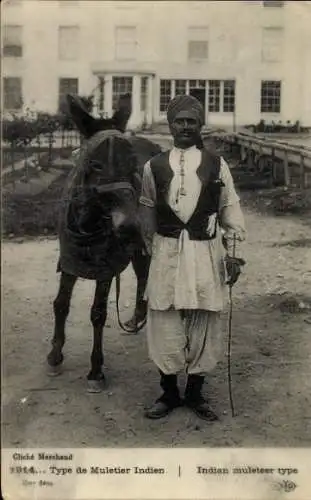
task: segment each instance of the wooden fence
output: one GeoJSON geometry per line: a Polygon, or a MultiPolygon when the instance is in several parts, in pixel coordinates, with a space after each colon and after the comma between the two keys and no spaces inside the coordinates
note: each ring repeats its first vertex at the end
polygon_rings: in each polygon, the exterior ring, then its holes
{"type": "MultiPolygon", "coordinates": [[[[220,145],[226,147],[232,153],[236,152],[239,157],[240,163],[244,165],[247,171],[256,173],[260,176],[270,176],[272,183],[276,182],[289,186],[296,183],[303,188],[310,186],[311,174],[311,147],[306,147],[302,145],[292,145],[273,138],[263,138],[249,132],[227,133],[221,130],[217,131],[211,129],[206,132],[206,136],[212,136],[214,141],[220,145]]],[[[67,157],[71,155],[72,150],[80,146],[81,138],[77,131],[63,131],[59,130],[47,135],[42,135],[25,146],[2,145],[2,179],[5,183],[15,177],[13,173],[17,170],[24,170],[24,176],[28,178],[27,160],[32,159],[39,168],[49,169],[55,157],[67,157]]]]}
{"type": "Polygon", "coordinates": [[[222,133],[217,133],[215,137],[216,142],[219,142],[228,146],[230,151],[238,150],[241,161],[251,170],[255,171],[259,174],[269,172],[274,183],[279,176],[280,170],[282,174],[282,181],[285,186],[289,186],[298,180],[299,187],[305,188],[310,186],[311,168],[311,148],[303,145],[291,145],[275,139],[261,138],[253,134],[239,133],[228,134],[222,133]]]}

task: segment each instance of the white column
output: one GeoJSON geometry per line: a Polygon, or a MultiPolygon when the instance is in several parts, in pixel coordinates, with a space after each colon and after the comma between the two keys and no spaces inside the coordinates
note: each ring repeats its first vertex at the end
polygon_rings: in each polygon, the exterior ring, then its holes
{"type": "Polygon", "coordinates": [[[205,125],[208,126],[209,126],[209,90],[209,82],[210,81],[206,80],[205,91],[205,125]]]}
{"type": "Polygon", "coordinates": [[[147,80],[147,111],[146,116],[148,125],[151,125],[153,121],[153,104],[154,100],[153,95],[153,76],[149,76],[147,80]]]}
{"type": "Polygon", "coordinates": [[[140,76],[138,75],[134,75],[133,78],[132,99],[132,114],[129,123],[129,128],[135,128],[140,125],[142,121],[141,117],[140,102],[140,76]]]}
{"type": "Polygon", "coordinates": [[[224,93],[224,82],[222,79],[220,82],[220,104],[219,113],[223,113],[223,109],[224,93]]]}
{"type": "Polygon", "coordinates": [[[154,77],[153,80],[153,115],[154,121],[159,121],[161,117],[160,106],[160,78],[158,77],[154,77]]]}
{"type": "Polygon", "coordinates": [[[98,115],[99,109],[98,105],[99,101],[99,78],[100,77],[96,76],[96,82],[92,87],[93,96],[94,96],[93,102],[94,104],[93,115],[97,117],[98,115]]]}
{"type": "Polygon", "coordinates": [[[106,75],[105,76],[104,97],[104,110],[105,112],[110,118],[112,114],[112,75],[108,74],[106,75]]]}
{"type": "Polygon", "coordinates": [[[175,85],[176,83],[174,79],[172,79],[171,82],[171,98],[172,100],[175,96],[176,89],[176,85],[175,85]]]}

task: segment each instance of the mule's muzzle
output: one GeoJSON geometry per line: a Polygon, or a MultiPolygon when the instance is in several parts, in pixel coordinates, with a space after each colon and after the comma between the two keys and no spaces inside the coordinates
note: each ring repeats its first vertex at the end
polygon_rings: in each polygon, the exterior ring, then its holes
{"type": "Polygon", "coordinates": [[[136,213],[131,211],[127,211],[124,209],[114,209],[111,214],[112,223],[113,231],[117,238],[133,239],[136,240],[138,233],[140,236],[140,227],[138,218],[136,213]]]}
{"type": "Polygon", "coordinates": [[[140,241],[141,237],[140,228],[134,223],[128,223],[126,224],[122,224],[116,229],[114,231],[115,236],[119,239],[125,240],[130,242],[131,243],[136,243],[140,241]]]}

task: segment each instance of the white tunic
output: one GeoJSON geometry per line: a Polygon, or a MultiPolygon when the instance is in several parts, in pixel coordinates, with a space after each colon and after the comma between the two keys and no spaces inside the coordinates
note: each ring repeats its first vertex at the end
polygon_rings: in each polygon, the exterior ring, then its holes
{"type": "MultiPolygon", "coordinates": [[[[151,262],[146,293],[150,308],[155,310],[178,309],[201,309],[213,311],[219,311],[223,309],[223,299],[225,283],[227,277],[224,262],[224,248],[222,244],[220,230],[215,239],[203,241],[190,240],[188,232],[185,228],[181,233],[179,239],[164,237],[156,233],[153,238],[151,262]]],[[[201,189],[201,182],[196,172],[201,160],[201,152],[195,146],[183,151],[186,195],[179,198],[178,204],[176,201],[178,189],[180,188],[180,160],[181,150],[174,148],[170,151],[169,162],[174,174],[168,191],[167,202],[178,217],[185,223],[189,220],[196,207],[201,189]]],[[[226,236],[235,235],[238,240],[244,240],[244,221],[239,202],[239,198],[236,193],[229,168],[226,162],[221,158],[220,177],[226,186],[222,190],[220,202],[220,225],[226,236]]],[[[156,205],[156,189],[149,161],[144,168],[143,183],[140,203],[152,207],[156,205]]],[[[212,226],[217,222],[212,220],[212,226]]],[[[213,233],[213,226],[209,228],[213,233]]]]}

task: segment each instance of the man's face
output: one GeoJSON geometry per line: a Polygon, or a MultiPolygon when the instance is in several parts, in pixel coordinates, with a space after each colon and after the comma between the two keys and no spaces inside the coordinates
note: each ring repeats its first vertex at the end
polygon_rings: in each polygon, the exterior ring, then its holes
{"type": "Polygon", "coordinates": [[[182,148],[188,148],[196,144],[199,135],[201,130],[201,126],[198,120],[191,112],[185,111],[181,111],[175,118],[175,119],[170,125],[170,130],[172,135],[174,139],[175,146],[182,148]]]}

